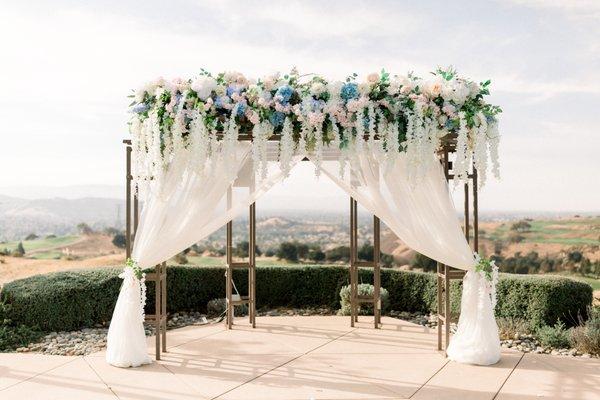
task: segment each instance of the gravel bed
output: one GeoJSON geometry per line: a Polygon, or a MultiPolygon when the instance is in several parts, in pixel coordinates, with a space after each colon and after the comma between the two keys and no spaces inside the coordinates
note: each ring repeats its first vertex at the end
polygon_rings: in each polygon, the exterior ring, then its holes
{"type": "MultiPolygon", "coordinates": [[[[51,355],[77,356],[90,354],[101,350],[106,347],[106,336],[109,328],[101,326],[97,326],[93,328],[85,328],[78,331],[64,332],[52,332],[46,335],[38,342],[16,349],[17,352],[32,352],[51,355]]],[[[524,353],[545,354],[560,356],[591,358],[597,357],[586,353],[581,353],[574,349],[558,349],[542,346],[532,334],[515,334],[514,338],[501,340],[502,347],[517,350],[524,353]]],[[[196,312],[179,312],[171,315],[167,323],[167,329],[173,329],[191,325],[201,325],[220,322],[223,318],[209,318],[204,314],[196,312]]],[[[318,308],[304,308],[298,309],[280,308],[272,310],[257,310],[257,316],[287,316],[336,315],[338,311],[325,307],[318,308]]],[[[391,317],[400,319],[431,328],[437,327],[437,320],[434,314],[427,315],[422,313],[398,312],[393,310],[386,314],[391,317]]],[[[147,336],[154,335],[154,326],[145,323],[145,332],[147,336]]],[[[451,332],[456,332],[456,323],[451,323],[451,332]]]]}

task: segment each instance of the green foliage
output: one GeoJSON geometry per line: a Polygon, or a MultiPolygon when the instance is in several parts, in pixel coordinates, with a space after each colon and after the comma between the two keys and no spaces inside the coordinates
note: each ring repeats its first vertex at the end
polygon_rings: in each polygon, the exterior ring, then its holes
{"type": "Polygon", "coordinates": [[[82,222],[77,225],[77,228],[80,233],[81,234],[86,235],[90,235],[94,233],[94,230],[86,223],[82,222]]]}
{"type": "Polygon", "coordinates": [[[411,267],[420,269],[425,272],[435,272],[437,268],[437,262],[434,260],[420,253],[416,253],[411,263],[411,267]]]}
{"type": "Polygon", "coordinates": [[[174,257],[174,261],[179,264],[182,265],[187,265],[189,262],[184,252],[183,252],[176,254],[174,257]]]}
{"type": "Polygon", "coordinates": [[[293,262],[298,261],[298,250],[296,244],[291,242],[282,242],[279,247],[276,253],[277,258],[293,262]]]}
{"type": "Polygon", "coordinates": [[[309,251],[308,256],[309,260],[313,261],[314,262],[321,262],[325,260],[326,256],[324,252],[322,251],[320,247],[316,248],[314,248],[309,251]]]}
{"type": "Polygon", "coordinates": [[[572,329],[571,334],[571,342],[572,346],[582,353],[586,353],[600,355],[600,307],[588,310],[589,318],[587,321],[581,321],[581,325],[572,329]]]}
{"type": "Polygon", "coordinates": [[[126,246],[126,237],[124,234],[120,233],[116,233],[113,237],[112,242],[112,244],[119,248],[125,248],[126,246]]]}
{"type": "Polygon", "coordinates": [[[22,242],[19,242],[16,248],[12,253],[13,256],[18,257],[22,257],[24,254],[25,256],[25,250],[22,242]]]}
{"type": "Polygon", "coordinates": [[[533,326],[554,325],[559,319],[570,326],[577,325],[579,315],[587,315],[587,308],[592,302],[592,288],[588,284],[570,279],[556,276],[524,275],[516,275],[502,274],[497,287],[498,301],[496,308],[496,315],[501,317],[522,318],[530,321],[533,326]]]}
{"type": "Polygon", "coordinates": [[[499,330],[499,335],[502,340],[510,339],[514,339],[516,334],[530,334],[534,332],[529,321],[522,319],[517,318],[513,318],[497,317],[496,320],[499,330]]]}
{"type": "Polygon", "coordinates": [[[537,337],[541,344],[545,346],[549,346],[555,348],[568,348],[570,344],[570,334],[564,323],[560,321],[553,326],[546,325],[541,327],[536,330],[537,337]]]}
{"type": "MultiPolygon", "coordinates": [[[[110,321],[122,281],[118,276],[121,270],[112,268],[67,271],[35,276],[6,283],[1,296],[12,307],[11,318],[15,323],[30,326],[38,325],[43,330],[72,330],[110,321]]],[[[497,316],[531,321],[532,325],[553,325],[560,319],[569,325],[576,324],[578,315],[587,316],[586,311],[592,300],[592,288],[587,284],[561,277],[519,276],[501,274],[498,286],[497,316]]],[[[340,307],[339,290],[350,282],[347,266],[257,266],[256,277],[257,307],[316,307],[323,306],[335,309],[340,307]]],[[[208,300],[224,297],[225,290],[224,268],[213,267],[172,266],[167,269],[168,312],[193,310],[205,312],[208,300]]],[[[389,308],[397,311],[430,312],[436,309],[436,279],[434,274],[400,270],[382,269],[381,274],[381,286],[387,288],[389,295],[389,308]]],[[[246,295],[248,273],[242,270],[234,270],[234,280],[241,295],[246,295]]],[[[461,282],[452,281],[451,304],[454,312],[459,311],[461,282]]],[[[154,283],[147,283],[148,299],[146,311],[153,314],[154,283]]],[[[372,270],[360,268],[358,282],[373,283],[372,270]]]]}
{"type": "Polygon", "coordinates": [[[0,352],[13,350],[19,347],[27,346],[28,344],[38,340],[42,334],[38,329],[20,324],[17,325],[13,324],[10,318],[11,312],[11,306],[0,300],[0,352]]]}
{"type": "Polygon", "coordinates": [[[35,240],[39,238],[39,236],[34,233],[30,233],[30,234],[26,236],[24,240],[28,241],[29,240],[35,240]]]}
{"type": "MultiPolygon", "coordinates": [[[[340,314],[346,316],[351,315],[351,292],[350,285],[346,285],[341,288],[339,293],[340,297],[340,314]]],[[[373,296],[374,290],[374,286],[371,284],[358,284],[358,292],[359,296],[373,296]]],[[[383,313],[387,310],[389,303],[389,295],[388,290],[382,287],[381,290],[381,307],[383,313]]],[[[366,303],[360,303],[358,306],[358,313],[361,315],[369,315],[373,314],[373,308],[372,304],[366,303]]]]}
{"type": "Polygon", "coordinates": [[[325,252],[326,260],[331,262],[342,261],[348,262],[350,257],[350,248],[347,246],[338,246],[325,252]]]}
{"type": "Polygon", "coordinates": [[[522,220],[512,224],[512,225],[510,229],[517,232],[529,232],[531,228],[531,224],[527,221],[526,220],[522,220]]]}
{"type": "MultiPolygon", "coordinates": [[[[249,242],[247,241],[242,241],[238,243],[237,243],[236,247],[233,250],[233,254],[234,256],[243,258],[248,257],[249,253],[249,242]]],[[[262,255],[262,253],[260,249],[256,244],[255,246],[255,253],[258,257],[262,255]]]]}

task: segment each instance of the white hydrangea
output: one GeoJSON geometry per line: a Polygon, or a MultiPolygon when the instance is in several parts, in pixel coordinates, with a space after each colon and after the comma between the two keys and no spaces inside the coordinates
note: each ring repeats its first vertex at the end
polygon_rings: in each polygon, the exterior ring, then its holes
{"type": "Polygon", "coordinates": [[[218,85],[217,81],[213,78],[208,76],[200,76],[191,83],[191,89],[195,91],[200,99],[204,101],[209,97],[210,97],[211,93],[217,89],[218,85]]]}

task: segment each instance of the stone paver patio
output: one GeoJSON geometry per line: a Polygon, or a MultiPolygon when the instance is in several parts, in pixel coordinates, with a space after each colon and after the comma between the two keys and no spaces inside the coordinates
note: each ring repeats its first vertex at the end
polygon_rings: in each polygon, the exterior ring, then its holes
{"type": "MultiPolygon", "coordinates": [[[[103,352],[83,357],[68,357],[31,354],[0,354],[0,400],[69,399],[147,399],[152,400],[231,399],[251,400],[366,399],[483,399],[516,400],[546,398],[551,399],[600,399],[600,361],[596,359],[575,359],[505,351],[499,364],[487,368],[451,363],[434,350],[436,336],[433,330],[406,322],[383,317],[383,328],[375,331],[366,316],[356,328],[349,328],[349,317],[316,317],[265,317],[257,319],[257,327],[254,331],[240,319],[233,331],[225,331],[223,324],[186,327],[168,332],[168,351],[160,362],[134,369],[119,369],[106,364],[103,352]]],[[[153,338],[148,338],[149,352],[153,347],[153,338]]]]}

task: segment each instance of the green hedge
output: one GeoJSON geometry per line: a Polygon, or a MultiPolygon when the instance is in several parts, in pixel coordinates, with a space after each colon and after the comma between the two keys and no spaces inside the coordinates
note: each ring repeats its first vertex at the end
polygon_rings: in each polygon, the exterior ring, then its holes
{"type": "MultiPolygon", "coordinates": [[[[7,283],[2,291],[2,298],[12,306],[11,317],[14,322],[39,327],[44,330],[72,330],[98,323],[106,323],[110,320],[120,287],[119,269],[100,268],[40,275],[7,283]]],[[[499,282],[497,315],[502,317],[523,318],[538,324],[553,324],[560,318],[568,324],[574,323],[578,314],[583,314],[592,300],[592,288],[587,284],[561,277],[539,276],[519,276],[502,274],[499,282]]],[[[294,307],[326,306],[339,309],[339,290],[350,282],[347,267],[323,266],[274,266],[257,268],[257,304],[258,308],[283,306],[294,307]]],[[[208,300],[224,296],[225,290],[224,268],[179,266],[168,268],[168,312],[191,310],[205,311],[208,300]]],[[[399,311],[415,311],[428,312],[436,309],[436,283],[434,274],[384,269],[382,273],[382,286],[389,291],[389,309],[399,311]]],[[[237,269],[234,273],[236,285],[242,292],[247,286],[247,273],[237,269]]],[[[460,303],[460,282],[453,282],[452,299],[453,310],[457,311],[460,303]]],[[[360,269],[359,282],[372,283],[372,271],[360,269]]],[[[148,300],[147,312],[152,312],[154,285],[148,284],[148,300]]]]}

